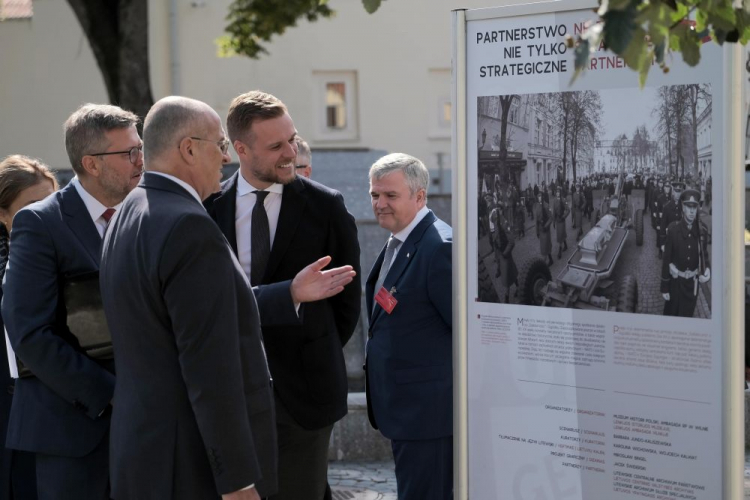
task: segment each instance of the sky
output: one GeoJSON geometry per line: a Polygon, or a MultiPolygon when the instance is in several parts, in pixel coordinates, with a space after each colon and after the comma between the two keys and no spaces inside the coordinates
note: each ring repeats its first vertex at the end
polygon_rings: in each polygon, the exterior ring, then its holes
{"type": "Polygon", "coordinates": [[[646,125],[652,140],[658,136],[653,129],[657,121],[656,117],[651,115],[651,111],[657,104],[657,88],[652,87],[640,88],[631,88],[599,90],[604,112],[602,118],[604,130],[599,139],[606,140],[613,140],[622,133],[626,134],[628,138],[632,140],[635,129],[642,124],[646,125]]]}

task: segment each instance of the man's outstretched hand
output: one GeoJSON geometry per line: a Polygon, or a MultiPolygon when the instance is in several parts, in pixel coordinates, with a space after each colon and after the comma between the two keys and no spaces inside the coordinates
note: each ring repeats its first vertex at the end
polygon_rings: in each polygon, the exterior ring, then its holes
{"type": "Polygon", "coordinates": [[[335,295],[343,291],[344,286],[352,282],[356,274],[352,266],[348,265],[323,271],[323,268],[331,262],[331,257],[327,256],[319,259],[301,270],[294,278],[291,285],[291,293],[294,303],[310,302],[325,299],[335,295]]]}

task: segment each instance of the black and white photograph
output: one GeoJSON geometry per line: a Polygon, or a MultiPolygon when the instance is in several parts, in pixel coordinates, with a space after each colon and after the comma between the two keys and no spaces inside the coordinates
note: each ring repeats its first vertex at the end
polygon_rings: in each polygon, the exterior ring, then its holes
{"type": "Polygon", "coordinates": [[[712,149],[712,97],[710,84],[692,84],[671,86],[477,97],[478,193],[478,301],[711,319],[712,149]]]}

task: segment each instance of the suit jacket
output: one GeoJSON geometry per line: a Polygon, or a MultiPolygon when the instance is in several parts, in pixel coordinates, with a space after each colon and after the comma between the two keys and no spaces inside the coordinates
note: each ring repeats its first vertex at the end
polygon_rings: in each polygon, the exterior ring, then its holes
{"type": "Polygon", "coordinates": [[[104,437],[109,427],[109,415],[100,416],[112,399],[115,381],[113,363],[99,363],[83,355],[77,341],[66,325],[66,312],[61,289],[66,278],[99,270],[101,239],[88,211],[73,185],[69,185],[57,193],[18,212],[14,219],[11,241],[12,252],[4,279],[2,313],[11,343],[17,355],[37,376],[16,381],[6,443],[8,448],[62,456],[81,457],[91,452],[104,437]]]}
{"type": "Polygon", "coordinates": [[[122,499],[177,498],[202,500],[235,491],[254,483],[261,497],[276,491],[276,443],[272,391],[261,339],[257,305],[247,281],[225,238],[196,199],[172,180],[147,172],[138,187],[127,197],[105,236],[100,276],[103,304],[112,335],[118,374],[112,418],[110,462],[113,498],[122,499]]]}
{"type": "MultiPolygon", "coordinates": [[[[14,381],[10,376],[9,367],[7,361],[7,350],[3,333],[0,343],[0,375],[2,382],[0,389],[0,444],[2,444],[2,456],[0,460],[0,500],[13,500],[13,498],[36,499],[36,491],[35,458],[33,454],[10,449],[5,447],[5,442],[14,389],[14,381]],[[11,492],[11,483],[14,487],[11,492]]],[[[4,325],[0,316],[0,333],[4,331],[4,325]]],[[[0,286],[0,300],[2,297],[2,290],[0,286]]]]}
{"type": "Polygon", "coordinates": [[[390,315],[378,305],[373,310],[375,286],[384,257],[385,246],[374,265],[366,282],[366,305],[370,320],[369,335],[366,350],[366,373],[368,413],[372,426],[379,429],[388,439],[405,440],[433,439],[453,434],[452,402],[452,229],[430,211],[401,245],[382,286],[389,291],[395,288],[393,295],[399,301],[390,315]]]}
{"type": "MultiPolygon", "coordinates": [[[[361,306],[361,287],[357,231],[354,219],[346,209],[342,194],[298,175],[295,180],[284,186],[277,230],[261,286],[256,288],[256,295],[260,304],[264,338],[268,361],[277,394],[293,418],[304,428],[317,429],[334,423],[347,413],[347,375],[342,349],[353,333],[358,320],[361,306]],[[327,255],[333,256],[329,268],[352,264],[358,275],[340,294],[325,300],[303,304],[300,310],[301,324],[294,326],[270,326],[266,317],[272,310],[264,305],[263,295],[270,284],[282,282],[289,283],[299,271],[316,260],[327,255]]],[[[235,213],[238,172],[222,184],[221,191],[207,200],[205,205],[236,253],[235,213]]]]}

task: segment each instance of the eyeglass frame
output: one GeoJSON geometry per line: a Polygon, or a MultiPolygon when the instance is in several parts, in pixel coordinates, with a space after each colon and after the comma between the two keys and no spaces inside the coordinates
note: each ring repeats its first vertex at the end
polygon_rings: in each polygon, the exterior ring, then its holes
{"type": "Polygon", "coordinates": [[[121,151],[111,152],[97,153],[85,155],[88,156],[104,156],[120,154],[128,154],[130,163],[134,165],[137,165],[138,160],[143,151],[143,144],[133,147],[127,150],[121,151]],[[133,153],[134,149],[137,153],[133,153]],[[136,155],[134,159],[134,154],[136,155]]]}
{"type": "Polygon", "coordinates": [[[214,143],[219,148],[223,155],[227,154],[229,150],[230,142],[228,138],[223,138],[219,141],[215,141],[198,137],[189,136],[190,139],[214,143]]]}

